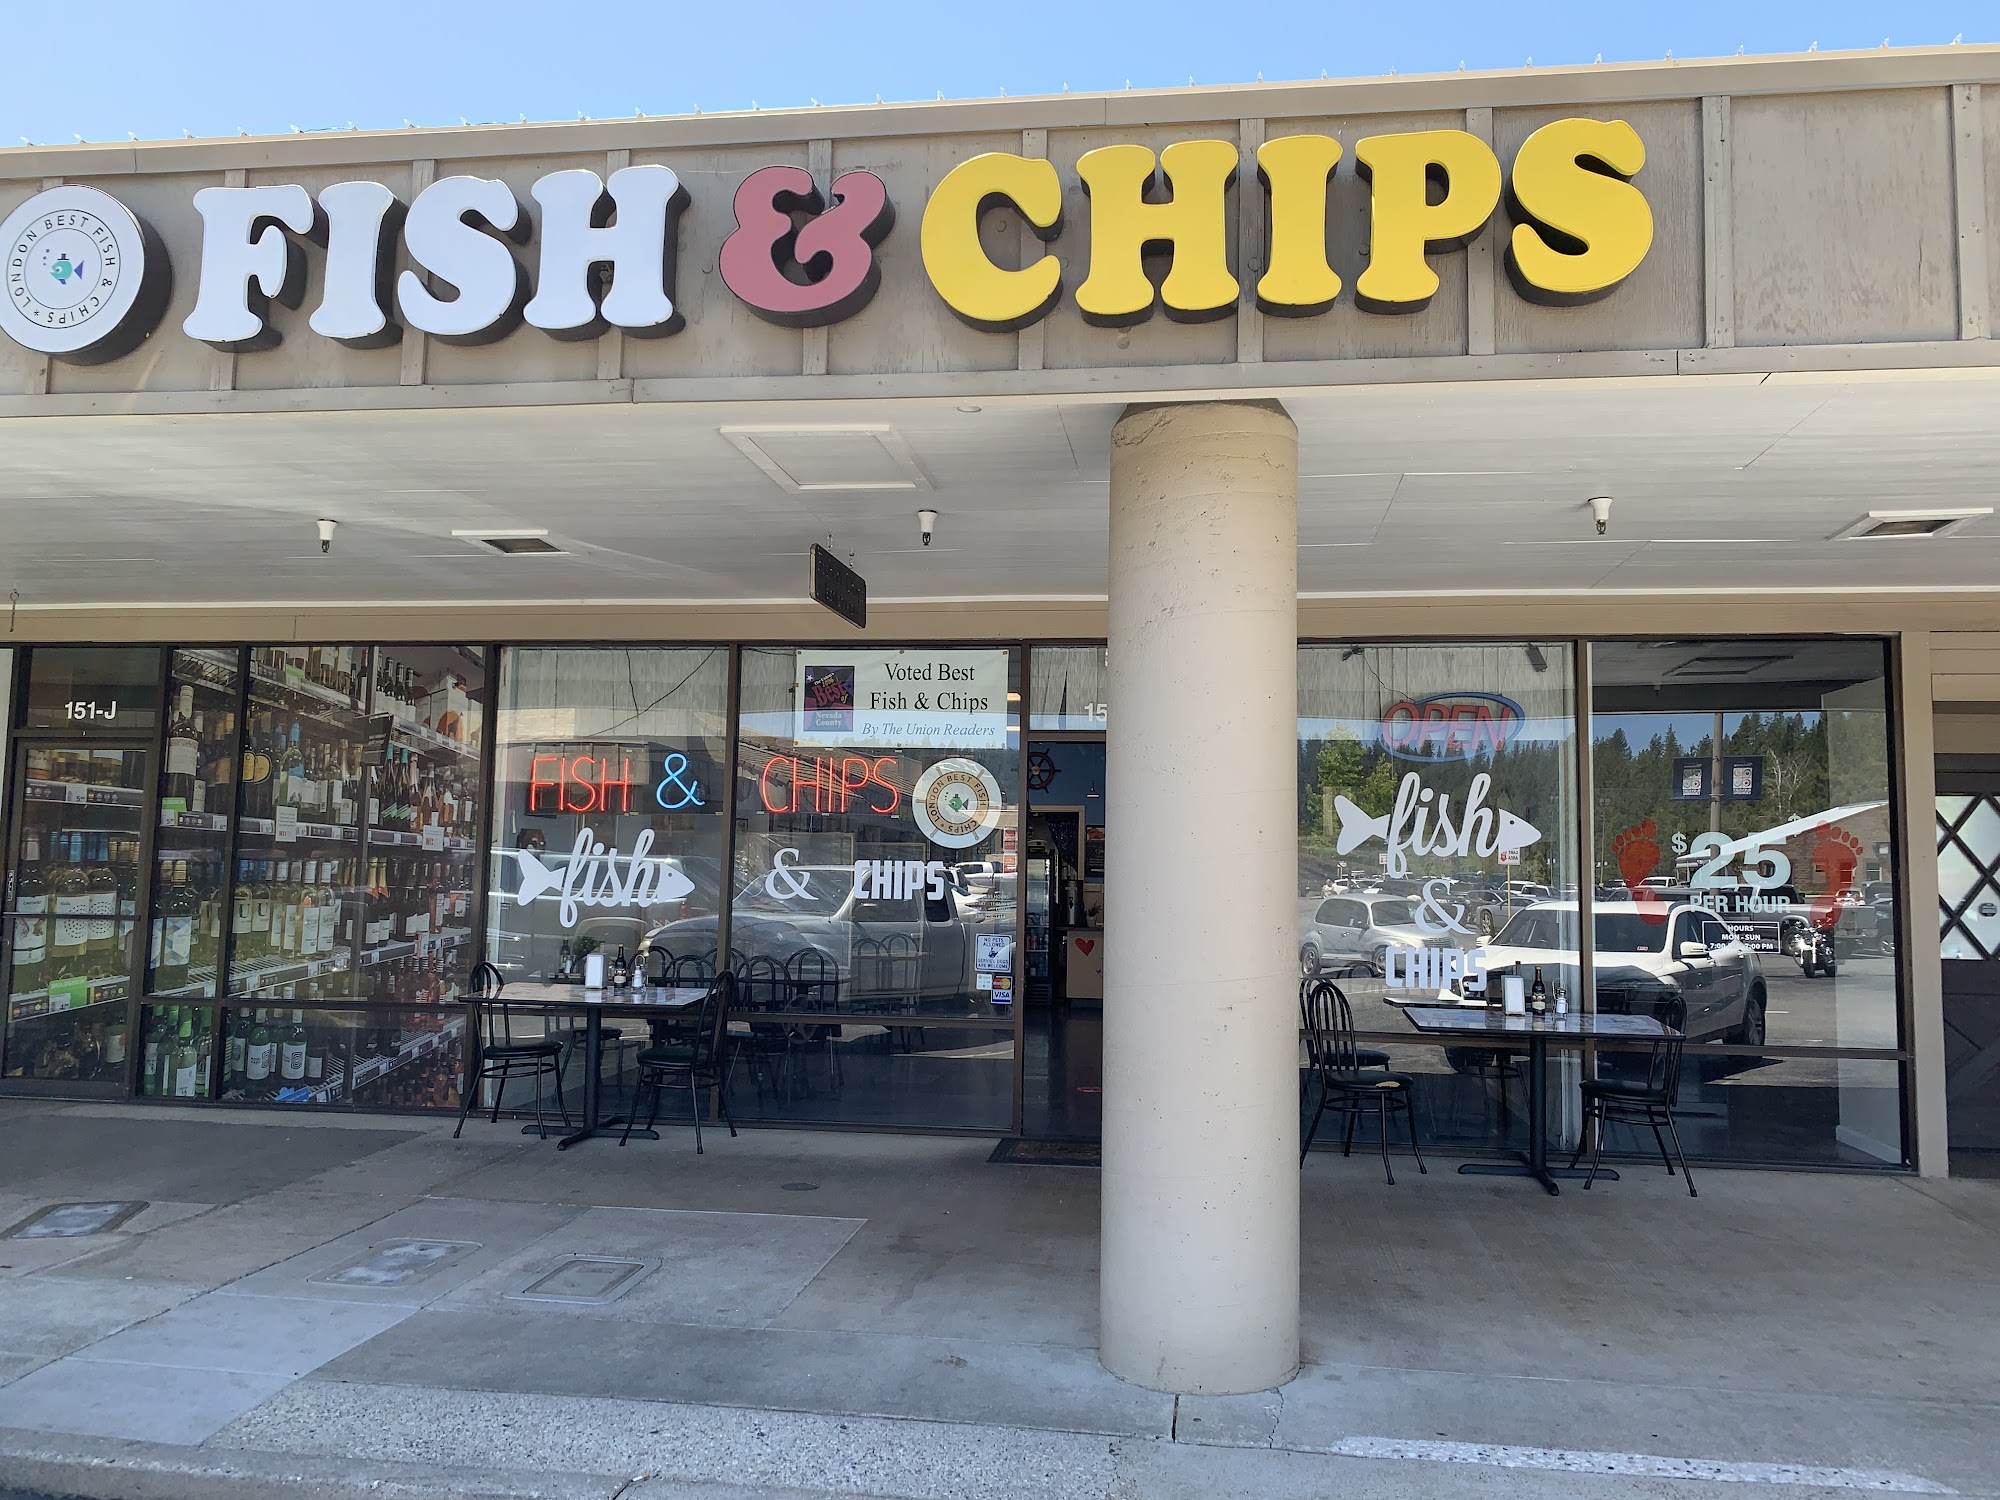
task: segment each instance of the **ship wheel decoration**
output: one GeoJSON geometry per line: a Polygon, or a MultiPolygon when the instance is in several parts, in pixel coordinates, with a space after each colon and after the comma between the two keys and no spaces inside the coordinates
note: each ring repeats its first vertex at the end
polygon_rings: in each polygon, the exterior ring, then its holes
{"type": "Polygon", "coordinates": [[[1038,750],[1030,752],[1027,768],[1027,782],[1031,790],[1041,792],[1049,790],[1057,774],[1057,768],[1052,756],[1047,751],[1038,750]]]}

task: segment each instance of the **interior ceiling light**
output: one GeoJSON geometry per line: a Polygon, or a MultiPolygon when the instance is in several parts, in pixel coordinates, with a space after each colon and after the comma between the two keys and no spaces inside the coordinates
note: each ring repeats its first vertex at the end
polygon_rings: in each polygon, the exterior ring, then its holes
{"type": "Polygon", "coordinates": [[[1871,511],[1834,535],[1831,539],[1887,539],[1932,537],[1950,534],[1974,520],[1992,516],[1995,508],[1989,506],[1970,508],[1871,511]]]}
{"type": "Polygon", "coordinates": [[[526,529],[508,530],[464,529],[452,531],[453,537],[480,549],[507,556],[536,555],[565,555],[565,549],[549,541],[547,531],[526,529]]]}

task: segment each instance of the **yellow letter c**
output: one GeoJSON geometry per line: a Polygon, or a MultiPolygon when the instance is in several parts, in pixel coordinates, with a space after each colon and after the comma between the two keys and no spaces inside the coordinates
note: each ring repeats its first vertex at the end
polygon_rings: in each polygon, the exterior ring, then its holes
{"type": "Polygon", "coordinates": [[[1047,253],[1022,270],[1007,270],[993,263],[980,242],[979,223],[988,210],[1011,202],[1042,242],[1052,241],[1062,229],[1062,191],[1056,168],[1048,161],[1004,153],[987,153],[970,158],[950,170],[932,192],[925,209],[920,232],[921,258],[934,289],[962,320],[987,332],[1008,332],[1033,324],[1055,305],[1061,294],[1061,265],[1056,256],[1047,253]]]}

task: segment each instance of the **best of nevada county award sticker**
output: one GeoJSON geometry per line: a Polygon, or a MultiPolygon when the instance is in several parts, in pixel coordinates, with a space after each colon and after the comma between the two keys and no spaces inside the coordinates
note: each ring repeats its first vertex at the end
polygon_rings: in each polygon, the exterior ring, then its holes
{"type": "Polygon", "coordinates": [[[984,766],[968,758],[949,758],[930,766],[918,778],[912,792],[912,814],[930,842],[948,848],[965,848],[984,840],[998,824],[1002,808],[1002,793],[996,780],[984,766]]]}
{"type": "Polygon", "coordinates": [[[167,255],[156,235],[118,200],[92,186],[64,185],[35,194],[0,221],[0,331],[32,351],[84,365],[108,361],[129,352],[154,329],[165,309],[171,285],[167,255]]]}

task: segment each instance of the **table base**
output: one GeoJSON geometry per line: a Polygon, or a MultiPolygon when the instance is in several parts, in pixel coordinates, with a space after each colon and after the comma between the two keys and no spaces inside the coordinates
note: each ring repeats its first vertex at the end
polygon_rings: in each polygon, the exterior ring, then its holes
{"type": "MultiPolygon", "coordinates": [[[[1458,1170],[1463,1175],[1518,1177],[1531,1178],[1541,1182],[1551,1196],[1560,1196],[1560,1190],[1557,1179],[1590,1179],[1590,1170],[1579,1167],[1536,1166],[1524,1152],[1519,1162],[1475,1162],[1461,1164],[1458,1170]]],[[[1598,1180],[1619,1181],[1619,1173],[1613,1168],[1599,1168],[1595,1175],[1598,1180]]]]}

